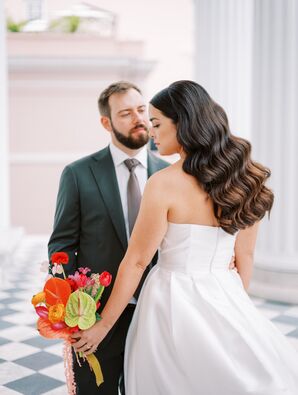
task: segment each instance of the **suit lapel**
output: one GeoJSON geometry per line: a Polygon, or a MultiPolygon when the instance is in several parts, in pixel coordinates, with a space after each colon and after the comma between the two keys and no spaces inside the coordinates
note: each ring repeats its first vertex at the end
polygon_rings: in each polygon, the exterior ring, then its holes
{"type": "Polygon", "coordinates": [[[125,251],[127,248],[127,240],[125,224],[121,200],[119,190],[114,164],[108,147],[95,154],[92,158],[94,159],[90,166],[95,179],[114,227],[125,251]]]}
{"type": "MultiPolygon", "coordinates": [[[[106,207],[117,234],[123,246],[124,250],[126,250],[128,245],[125,224],[120,194],[113,160],[108,146],[106,148],[98,152],[92,156],[93,161],[90,165],[90,167],[106,207]]],[[[148,170],[147,168],[148,178],[157,171],[165,167],[164,163],[158,159],[155,155],[148,151],[148,170]]]]}

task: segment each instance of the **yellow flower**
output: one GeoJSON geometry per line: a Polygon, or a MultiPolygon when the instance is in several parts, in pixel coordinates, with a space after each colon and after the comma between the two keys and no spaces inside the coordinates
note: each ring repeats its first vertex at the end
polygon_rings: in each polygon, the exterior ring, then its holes
{"type": "Polygon", "coordinates": [[[63,304],[56,304],[54,305],[49,307],[49,309],[48,318],[50,322],[55,323],[61,321],[63,321],[65,316],[65,308],[63,304]]]}
{"type": "Polygon", "coordinates": [[[39,293],[33,296],[31,302],[34,306],[34,307],[38,304],[46,302],[45,301],[45,292],[39,292],[39,293]]]}

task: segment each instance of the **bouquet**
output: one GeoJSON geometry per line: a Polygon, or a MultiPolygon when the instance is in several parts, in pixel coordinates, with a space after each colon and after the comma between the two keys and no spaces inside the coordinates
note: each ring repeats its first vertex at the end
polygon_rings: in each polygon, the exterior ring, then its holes
{"type": "MultiPolygon", "coordinates": [[[[74,275],[70,275],[66,277],[63,267],[69,260],[67,253],[63,252],[56,252],[51,257],[52,264],[48,278],[43,288],[43,291],[33,296],[32,303],[38,316],[37,328],[41,336],[48,338],[60,338],[65,340],[64,347],[64,361],[66,380],[69,394],[75,394],[75,385],[72,362],[71,334],[80,330],[86,330],[92,326],[101,319],[97,311],[100,305],[100,299],[104,290],[111,282],[112,277],[110,273],[104,272],[100,274],[91,274],[91,270],[87,267],[78,269],[74,275]],[[54,276],[57,274],[63,274],[64,279],[54,276]]],[[[80,358],[88,362],[95,375],[97,385],[99,386],[103,381],[103,377],[100,365],[94,354],[86,355],[83,353],[76,353],[77,360],[80,366],[80,358]]]]}

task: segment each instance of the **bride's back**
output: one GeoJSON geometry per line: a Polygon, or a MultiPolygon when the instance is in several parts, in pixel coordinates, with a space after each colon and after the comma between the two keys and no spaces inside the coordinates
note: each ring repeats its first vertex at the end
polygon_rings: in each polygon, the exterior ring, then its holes
{"type": "Polygon", "coordinates": [[[213,203],[208,195],[199,185],[197,180],[192,176],[185,173],[182,169],[182,159],[173,165],[161,171],[165,181],[164,186],[165,190],[163,196],[168,202],[168,221],[173,223],[194,224],[199,224],[213,226],[218,226],[218,222],[215,217],[213,207],[213,203]]]}

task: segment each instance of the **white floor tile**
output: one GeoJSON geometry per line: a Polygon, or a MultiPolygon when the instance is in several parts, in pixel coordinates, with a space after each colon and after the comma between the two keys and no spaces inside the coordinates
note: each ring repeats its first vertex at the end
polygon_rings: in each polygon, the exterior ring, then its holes
{"type": "Polygon", "coordinates": [[[277,322],[273,322],[273,323],[279,330],[282,334],[286,335],[296,329],[296,327],[291,325],[286,324],[277,322]]]}
{"type": "Polygon", "coordinates": [[[28,325],[36,323],[38,319],[38,315],[34,312],[31,313],[29,312],[25,313],[21,313],[11,314],[4,317],[5,321],[16,324],[17,325],[23,325],[27,324],[28,325]]]}
{"type": "Polygon", "coordinates": [[[32,369],[29,369],[25,367],[15,364],[11,362],[5,362],[0,365],[0,383],[1,385],[17,380],[35,373],[32,369]]]}
{"type": "Polygon", "coordinates": [[[22,312],[34,312],[34,308],[32,304],[31,305],[31,300],[28,304],[28,301],[20,301],[22,302],[9,303],[8,306],[9,308],[22,312]]]}
{"type": "Polygon", "coordinates": [[[275,318],[276,317],[280,315],[280,312],[275,310],[259,308],[258,310],[265,316],[269,319],[275,318]]]}
{"type": "Polygon", "coordinates": [[[54,378],[63,382],[65,382],[64,363],[62,362],[57,364],[56,364],[47,368],[40,370],[39,373],[44,374],[52,378],[54,378]]]}
{"type": "MultiPolygon", "coordinates": [[[[0,347],[0,354],[1,358],[7,360],[7,361],[11,361],[15,360],[19,358],[25,357],[34,353],[40,351],[40,349],[32,346],[21,343],[8,343],[1,346],[0,347]]],[[[3,364],[0,364],[0,370],[2,365],[3,364]]]]}
{"type": "Polygon", "coordinates": [[[294,317],[298,317],[298,306],[293,306],[295,307],[292,307],[287,310],[286,311],[286,315],[288,315],[294,317]]]}
{"type": "Polygon", "coordinates": [[[256,307],[257,306],[264,304],[267,301],[264,299],[252,296],[250,296],[250,297],[256,307]]]}
{"type": "Polygon", "coordinates": [[[67,386],[66,385],[56,388],[55,389],[45,393],[42,395],[66,395],[67,393],[67,386]]]}
{"type": "MultiPolygon", "coordinates": [[[[20,395],[21,393],[17,391],[15,391],[6,387],[0,386],[0,395],[20,395]]],[[[63,394],[65,395],[67,393],[63,394]]]]}
{"type": "Polygon", "coordinates": [[[48,352],[61,357],[63,356],[63,343],[59,343],[57,344],[56,344],[52,346],[45,348],[44,351],[48,352]]]}
{"type": "Polygon", "coordinates": [[[8,339],[12,341],[21,341],[29,339],[36,336],[36,330],[35,328],[22,325],[18,325],[18,326],[11,327],[0,331],[0,336],[1,336],[8,339]]]}
{"type": "MultiPolygon", "coordinates": [[[[20,291],[14,294],[17,298],[24,299],[22,300],[27,301],[30,305],[33,294],[34,296],[35,291],[33,286],[31,284],[31,289],[27,291],[20,291]]],[[[39,290],[37,291],[42,291],[43,285],[43,283],[39,290]]]]}

